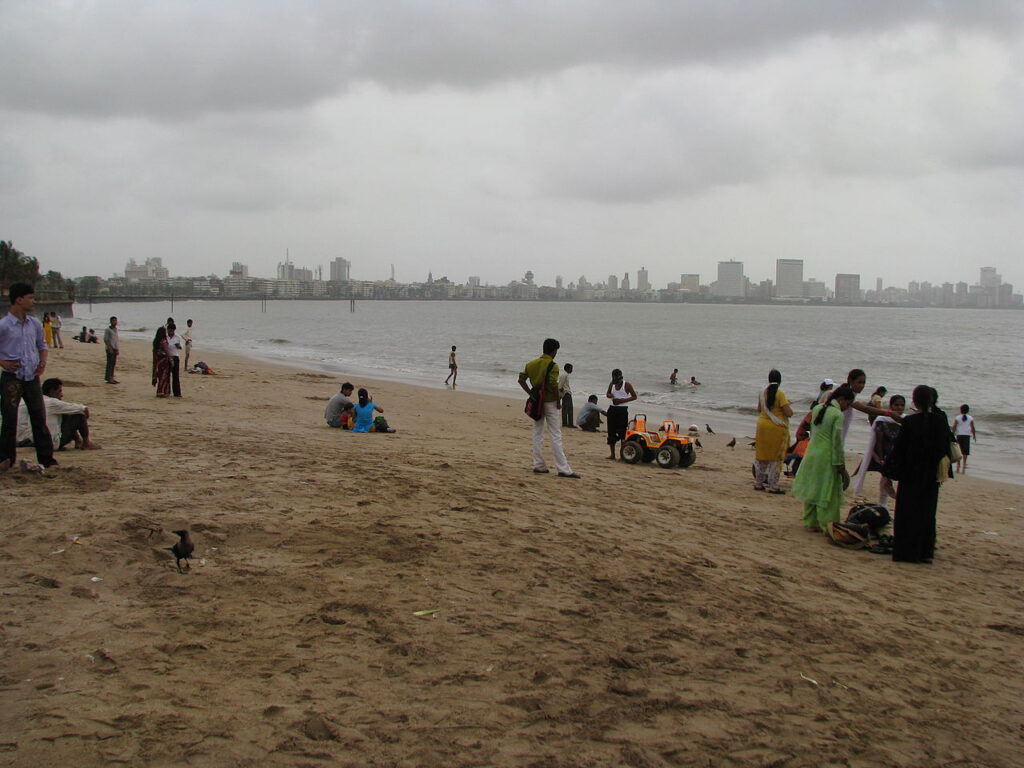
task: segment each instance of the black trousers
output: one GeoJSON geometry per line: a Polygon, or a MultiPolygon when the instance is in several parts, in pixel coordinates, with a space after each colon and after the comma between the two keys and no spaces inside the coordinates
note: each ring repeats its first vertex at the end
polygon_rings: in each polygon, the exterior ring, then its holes
{"type": "Polygon", "coordinates": [[[66,445],[73,442],[76,437],[80,438],[83,442],[88,439],[89,432],[88,427],[88,421],[84,413],[80,414],[65,414],[61,416],[61,436],[59,442],[59,447],[62,448],[66,445]]]}
{"type": "Polygon", "coordinates": [[[562,426],[574,427],[575,425],[573,418],[574,413],[573,408],[573,399],[571,393],[565,393],[562,398],[562,426]]]}
{"type": "Polygon", "coordinates": [[[172,391],[173,396],[177,397],[181,397],[180,374],[180,357],[176,355],[172,355],[169,359],[172,391]]]}
{"type": "Polygon", "coordinates": [[[0,375],[0,417],[2,421],[0,428],[0,462],[9,459],[13,465],[16,459],[16,443],[19,402],[24,399],[29,415],[38,462],[45,467],[54,463],[52,438],[47,427],[45,410],[38,376],[30,381],[23,381],[7,371],[3,371],[0,375]]]}
{"type": "Polygon", "coordinates": [[[108,351],[106,353],[106,364],[105,381],[109,381],[113,379],[115,366],[117,360],[118,352],[116,351],[112,352],[108,351]]]}

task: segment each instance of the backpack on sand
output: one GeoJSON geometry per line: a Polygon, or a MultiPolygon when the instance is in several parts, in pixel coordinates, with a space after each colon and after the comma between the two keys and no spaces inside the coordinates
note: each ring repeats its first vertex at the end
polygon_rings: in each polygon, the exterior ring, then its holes
{"type": "Polygon", "coordinates": [[[833,544],[850,549],[860,549],[866,546],[869,540],[870,530],[867,525],[863,525],[845,522],[833,522],[828,524],[827,531],[829,537],[833,544]]]}
{"type": "Polygon", "coordinates": [[[852,506],[846,519],[847,524],[866,525],[873,536],[877,536],[880,530],[891,523],[891,517],[887,508],[877,504],[860,504],[852,506]]]}

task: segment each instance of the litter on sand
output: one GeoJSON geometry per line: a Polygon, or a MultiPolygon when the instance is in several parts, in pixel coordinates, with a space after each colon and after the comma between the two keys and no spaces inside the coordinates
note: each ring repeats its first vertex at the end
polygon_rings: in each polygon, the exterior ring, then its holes
{"type": "Polygon", "coordinates": [[[440,609],[427,609],[413,612],[414,616],[422,617],[427,616],[433,616],[439,613],[440,609]]]}
{"type": "Polygon", "coordinates": [[[800,677],[805,680],[817,686],[820,684],[815,680],[811,678],[806,676],[802,673],[800,673],[800,677]]]}
{"type": "Polygon", "coordinates": [[[91,577],[90,581],[95,583],[97,582],[101,582],[103,579],[101,577],[97,577],[93,576],[95,577],[91,577]]]}

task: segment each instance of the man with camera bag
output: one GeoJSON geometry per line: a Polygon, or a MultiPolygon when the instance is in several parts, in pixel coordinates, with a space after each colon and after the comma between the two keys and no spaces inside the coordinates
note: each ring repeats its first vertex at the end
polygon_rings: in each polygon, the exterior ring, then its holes
{"type": "Polygon", "coordinates": [[[553,454],[557,471],[559,477],[576,478],[581,477],[573,471],[565,456],[562,440],[558,383],[560,370],[554,360],[560,346],[558,341],[552,338],[544,340],[542,356],[526,364],[517,379],[522,389],[532,398],[538,396],[543,392],[541,402],[537,404],[543,410],[534,417],[533,434],[533,473],[544,474],[549,472],[542,454],[545,423],[550,436],[553,454]]]}

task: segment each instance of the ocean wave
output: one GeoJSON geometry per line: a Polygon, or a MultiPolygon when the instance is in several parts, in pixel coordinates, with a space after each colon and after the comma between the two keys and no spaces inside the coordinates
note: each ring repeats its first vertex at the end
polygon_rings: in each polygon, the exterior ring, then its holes
{"type": "MultiPolygon", "coordinates": [[[[1024,414],[999,412],[982,415],[984,416],[978,416],[979,422],[994,422],[1005,427],[1011,427],[1013,426],[1024,427],[1024,414]]],[[[948,412],[951,420],[955,417],[951,409],[948,412]]]]}

